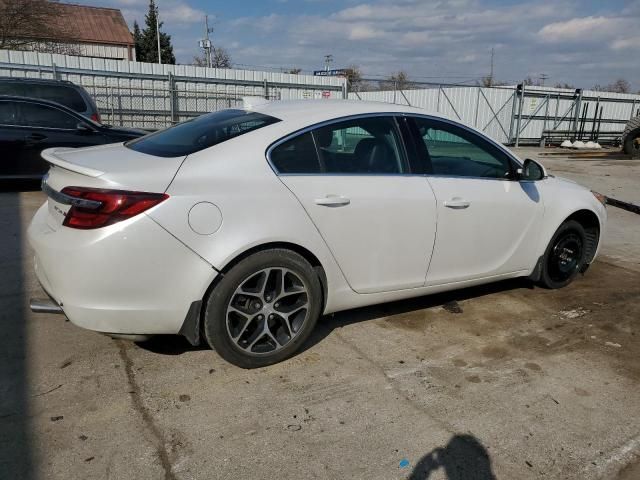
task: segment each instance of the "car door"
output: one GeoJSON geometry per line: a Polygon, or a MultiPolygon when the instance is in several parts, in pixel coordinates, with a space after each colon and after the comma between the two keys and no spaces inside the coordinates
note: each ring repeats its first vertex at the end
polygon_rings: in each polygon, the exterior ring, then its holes
{"type": "Polygon", "coordinates": [[[270,162],[284,184],[293,192],[316,226],[352,288],[359,293],[381,292],[422,286],[433,247],[436,223],[435,198],[423,176],[411,174],[396,120],[391,116],[369,116],[334,122],[298,135],[272,147],[269,153],[270,162]]]}
{"type": "Polygon", "coordinates": [[[539,228],[544,212],[544,208],[535,182],[519,181],[514,160],[498,146],[476,132],[448,121],[426,117],[415,117],[413,131],[428,173],[427,178],[436,196],[438,217],[437,232],[433,255],[426,278],[426,285],[436,285],[490,277],[531,269],[536,261],[534,254],[539,228]]]}
{"type": "Polygon", "coordinates": [[[0,177],[11,177],[22,176],[20,167],[24,144],[24,131],[18,124],[17,111],[15,102],[8,100],[0,100],[0,151],[2,154],[0,157],[0,177]]]}
{"type": "Polygon", "coordinates": [[[48,104],[24,101],[17,103],[19,120],[24,131],[24,145],[22,159],[22,169],[31,173],[37,173],[44,174],[47,169],[47,165],[40,155],[43,149],[53,147],[79,147],[95,145],[104,143],[104,137],[101,133],[90,128],[86,129],[78,129],[78,124],[82,122],[82,117],[48,104]]]}

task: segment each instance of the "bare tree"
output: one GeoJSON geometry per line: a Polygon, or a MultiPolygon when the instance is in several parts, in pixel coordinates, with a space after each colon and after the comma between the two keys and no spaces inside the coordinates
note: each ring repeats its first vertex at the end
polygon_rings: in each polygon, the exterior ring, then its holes
{"type": "Polygon", "coordinates": [[[351,91],[357,92],[370,90],[371,88],[370,84],[363,79],[362,73],[359,66],[355,65],[352,65],[344,69],[347,82],[348,89],[351,91]]]}
{"type": "Polygon", "coordinates": [[[78,47],[70,44],[74,38],[73,26],[67,20],[65,10],[56,2],[44,0],[0,0],[0,49],[32,50],[56,53],[77,53],[78,47]]]}
{"type": "Polygon", "coordinates": [[[295,67],[285,71],[284,73],[295,74],[300,74],[302,71],[302,69],[295,67]]]}
{"type": "MultiPolygon", "coordinates": [[[[211,58],[211,67],[216,68],[231,68],[232,64],[231,58],[228,52],[222,47],[212,47],[211,58]]],[[[202,56],[193,56],[193,65],[205,67],[209,65],[206,58],[203,54],[202,56]]]]}
{"type": "Polygon", "coordinates": [[[610,84],[606,85],[602,85],[598,84],[593,87],[593,90],[617,93],[631,93],[631,88],[630,83],[625,79],[621,78],[610,84]]]}
{"type": "Polygon", "coordinates": [[[573,85],[566,82],[559,82],[555,84],[555,88],[568,89],[573,89],[577,88],[573,85]]]}
{"type": "Polygon", "coordinates": [[[411,88],[413,84],[409,79],[408,74],[404,71],[401,70],[393,74],[385,80],[379,82],[379,86],[380,90],[389,90],[393,89],[402,90],[406,89],[411,88]]]}

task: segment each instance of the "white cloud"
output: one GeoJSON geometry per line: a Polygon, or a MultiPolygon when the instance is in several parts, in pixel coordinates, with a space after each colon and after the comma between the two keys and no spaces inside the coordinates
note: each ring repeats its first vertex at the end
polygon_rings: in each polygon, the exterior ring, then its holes
{"type": "Polygon", "coordinates": [[[601,38],[607,36],[615,34],[623,26],[624,20],[620,18],[599,16],[598,17],[590,16],[589,17],[575,18],[566,21],[551,23],[544,26],[538,33],[542,40],[548,42],[558,42],[591,39],[595,37],[601,38]]]}

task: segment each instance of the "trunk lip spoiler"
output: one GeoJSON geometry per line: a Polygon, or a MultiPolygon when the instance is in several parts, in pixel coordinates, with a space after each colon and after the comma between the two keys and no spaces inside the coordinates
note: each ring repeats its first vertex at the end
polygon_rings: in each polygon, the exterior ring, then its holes
{"type": "Polygon", "coordinates": [[[72,151],[76,149],[55,147],[53,148],[46,149],[41,152],[42,158],[50,164],[90,177],[98,177],[105,174],[105,172],[95,169],[67,161],[60,157],[59,154],[66,151],[72,151]]]}
{"type": "Polygon", "coordinates": [[[47,183],[48,174],[43,179],[41,185],[42,190],[48,197],[57,202],[62,204],[95,210],[100,208],[102,206],[102,202],[74,197],[58,191],[49,186],[47,183]]]}

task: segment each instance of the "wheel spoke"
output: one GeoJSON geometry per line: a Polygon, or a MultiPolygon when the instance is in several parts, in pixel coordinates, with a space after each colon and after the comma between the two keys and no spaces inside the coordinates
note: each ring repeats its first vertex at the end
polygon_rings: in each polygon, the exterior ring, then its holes
{"type": "Polygon", "coordinates": [[[268,267],[252,274],[240,283],[227,306],[227,328],[230,338],[237,347],[251,355],[269,354],[284,348],[299,332],[308,315],[309,306],[308,291],[300,277],[292,271],[281,267],[268,267]]]}

